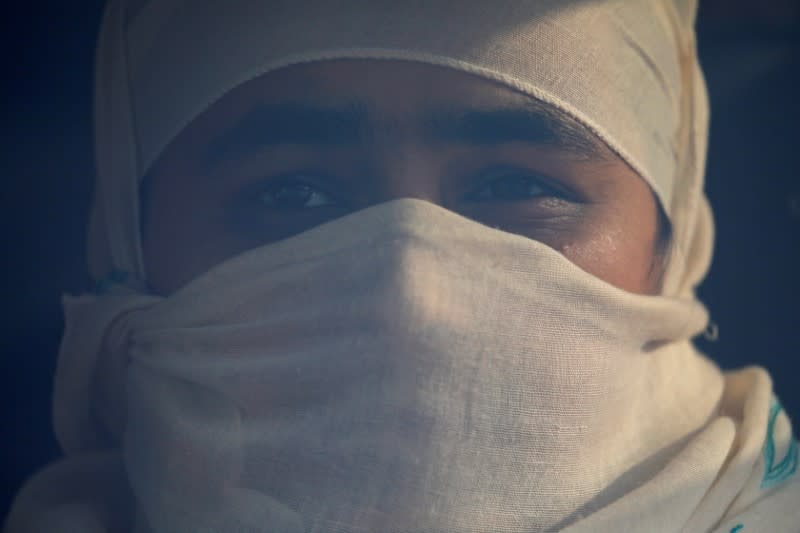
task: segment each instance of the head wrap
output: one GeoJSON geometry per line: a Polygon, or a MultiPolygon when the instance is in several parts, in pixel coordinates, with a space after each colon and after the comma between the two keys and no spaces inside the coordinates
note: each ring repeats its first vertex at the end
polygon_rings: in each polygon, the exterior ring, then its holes
{"type": "Polygon", "coordinates": [[[122,286],[104,295],[66,299],[67,324],[56,383],[56,430],[69,458],[34,479],[20,497],[9,523],[17,531],[105,530],[110,517],[133,516],[135,532],[352,531],[652,532],[765,530],[794,533],[798,516],[797,449],[788,419],[772,395],[768,375],[756,368],[725,376],[691,346],[690,338],[704,328],[708,314],[692,292],[708,267],[713,226],[702,188],[707,116],[704,86],[694,49],[692,0],[579,0],[515,2],[367,1],[159,0],[109,4],[98,54],[97,131],[98,178],[90,237],[90,264],[96,278],[118,270],[144,277],[138,218],[138,188],[146,171],[181,130],[228,91],[259,75],[292,64],[338,58],[379,58],[417,61],[485,76],[556,107],[588,127],[648,182],[672,223],[674,247],[661,296],[633,295],[590,276],[544,245],[482,226],[424,201],[400,200],[366,209],[284,241],[231,258],[165,299],[122,286]],[[123,363],[128,397],[103,398],[125,407],[117,421],[92,417],[91,381],[106,379],[104,360],[123,363]],[[108,497],[91,500],[53,495],[90,480],[108,487],[108,497]],[[77,460],[111,447],[113,457],[77,460]]]}

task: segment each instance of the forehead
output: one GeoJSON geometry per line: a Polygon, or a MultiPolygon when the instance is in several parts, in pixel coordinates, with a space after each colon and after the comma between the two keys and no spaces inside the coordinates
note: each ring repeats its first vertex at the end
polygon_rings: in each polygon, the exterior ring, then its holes
{"type": "Polygon", "coordinates": [[[320,61],[287,67],[266,75],[242,86],[239,95],[247,97],[289,97],[332,101],[353,97],[362,99],[379,108],[410,112],[423,107],[427,104],[444,100],[456,100],[462,103],[478,106],[493,104],[521,104],[532,99],[498,82],[449,68],[410,61],[392,60],[349,59],[343,60],[320,61]]]}
{"type": "Polygon", "coordinates": [[[251,131],[263,131],[272,124],[278,129],[303,129],[311,127],[313,122],[326,122],[324,129],[345,130],[347,122],[364,121],[359,127],[369,130],[369,134],[390,138],[402,135],[422,138],[433,123],[440,130],[466,128],[474,130],[466,136],[479,137],[479,129],[484,128],[488,136],[497,135],[503,137],[503,128],[512,137],[517,134],[521,139],[559,145],[583,157],[609,158],[613,153],[584,126],[559,110],[498,82],[449,68],[408,61],[390,60],[348,59],[315,62],[292,66],[274,71],[236,87],[213,104],[184,130],[175,143],[180,146],[213,143],[216,138],[227,135],[233,143],[251,131]],[[464,117],[475,118],[467,124],[454,122],[464,117]]]}
{"type": "Polygon", "coordinates": [[[322,61],[290,66],[268,73],[234,88],[209,107],[198,122],[219,127],[226,126],[259,105],[288,102],[300,102],[322,106],[339,106],[359,103],[374,115],[408,122],[432,107],[455,103],[472,107],[519,105],[531,102],[531,98],[496,82],[451,69],[407,61],[354,59],[322,61]]]}

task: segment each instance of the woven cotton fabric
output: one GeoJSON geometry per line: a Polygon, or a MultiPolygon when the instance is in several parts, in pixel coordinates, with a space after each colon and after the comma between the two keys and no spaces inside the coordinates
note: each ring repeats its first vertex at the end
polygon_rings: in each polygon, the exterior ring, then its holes
{"type": "Polygon", "coordinates": [[[240,533],[245,532],[497,532],[798,533],[800,521],[797,442],[765,372],[755,367],[725,375],[690,344],[705,327],[709,316],[693,293],[710,261],[713,227],[702,184],[707,124],[705,89],[694,49],[694,2],[687,0],[586,0],[501,2],[383,1],[113,1],[107,9],[99,45],[96,104],[98,176],[89,239],[91,271],[99,279],[119,269],[141,283],[114,286],[107,293],[65,298],[66,327],[55,384],[55,427],[67,457],[36,475],[20,493],[5,527],[8,532],[240,533]],[[484,76],[556,107],[590,128],[648,182],[671,221],[674,241],[662,295],[638,296],[601,282],[543,244],[494,230],[426,202],[401,199],[350,215],[291,238],[229,259],[165,299],[146,294],[139,231],[139,186],[144,175],[178,133],[223,95],[252,78],[287,65],[336,58],[370,58],[418,61],[484,76]],[[118,378],[122,385],[97,406],[96,383],[118,378]]]}
{"type": "MultiPolygon", "coordinates": [[[[783,532],[797,532],[797,448],[788,419],[775,403],[767,374],[755,367],[726,377],[688,342],[708,321],[703,305],[691,299],[635,295],[601,282],[543,244],[486,227],[421,200],[398,200],[358,212],[282,242],[249,252],[223,263],[165,299],[139,294],[121,287],[106,297],[87,296],[65,301],[69,322],[62,365],[80,370],[92,348],[86,341],[90,323],[103,333],[102,358],[126,362],[126,388],[105,400],[126,405],[124,421],[103,440],[97,420],[86,422],[82,449],[33,479],[19,498],[8,531],[111,531],[115,522],[132,532],[506,532],[731,531],[720,524],[743,521],[783,532]]],[[[80,374],[61,374],[61,398],[67,399],[80,374]]]]}

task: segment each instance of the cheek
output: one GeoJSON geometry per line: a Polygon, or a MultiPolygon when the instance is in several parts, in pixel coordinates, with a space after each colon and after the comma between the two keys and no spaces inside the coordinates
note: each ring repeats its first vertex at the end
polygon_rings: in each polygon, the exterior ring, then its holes
{"type": "Polygon", "coordinates": [[[587,272],[610,284],[633,293],[646,294],[654,294],[658,292],[658,278],[653,268],[655,250],[654,245],[656,229],[655,222],[643,221],[636,223],[626,223],[622,217],[591,225],[578,237],[562,244],[557,247],[567,258],[587,272]]]}
{"type": "Polygon", "coordinates": [[[220,194],[212,188],[190,187],[182,179],[164,179],[151,188],[147,199],[145,224],[142,231],[143,251],[146,273],[151,290],[157,294],[166,295],[171,293],[215,265],[247,248],[247,243],[240,242],[225,230],[225,208],[219,201],[220,194]]]}

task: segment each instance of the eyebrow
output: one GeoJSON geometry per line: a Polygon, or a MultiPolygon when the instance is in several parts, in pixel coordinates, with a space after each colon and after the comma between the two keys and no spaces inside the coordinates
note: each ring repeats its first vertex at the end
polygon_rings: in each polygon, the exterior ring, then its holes
{"type": "Polygon", "coordinates": [[[317,106],[300,103],[285,103],[276,105],[260,106],[250,111],[237,123],[212,141],[206,151],[206,162],[211,163],[246,156],[264,147],[293,144],[329,146],[353,144],[366,141],[371,136],[366,108],[357,104],[352,104],[337,108],[317,106]]]}
{"type": "Polygon", "coordinates": [[[430,114],[427,118],[427,129],[435,139],[449,142],[480,145],[493,145],[519,142],[540,145],[552,146],[588,158],[596,158],[603,155],[602,145],[585,127],[570,117],[535,101],[531,101],[528,105],[516,107],[487,110],[440,110],[430,114]]]}
{"type": "MultiPolygon", "coordinates": [[[[367,144],[373,140],[380,121],[370,115],[366,106],[357,102],[335,107],[290,102],[280,104],[259,106],[247,113],[240,121],[213,140],[204,152],[206,163],[212,164],[248,156],[264,148],[283,145],[340,146],[367,144]]],[[[439,109],[426,113],[421,121],[423,137],[432,142],[492,146],[517,142],[555,147],[584,159],[606,158],[608,151],[587,128],[570,117],[535,100],[528,105],[490,109],[439,109]]]]}

